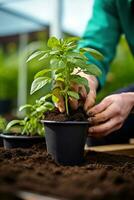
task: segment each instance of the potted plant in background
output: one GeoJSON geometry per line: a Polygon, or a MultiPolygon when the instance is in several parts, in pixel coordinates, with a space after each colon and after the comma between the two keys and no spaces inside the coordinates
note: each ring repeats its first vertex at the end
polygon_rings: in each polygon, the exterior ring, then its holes
{"type": "Polygon", "coordinates": [[[48,41],[47,45],[48,49],[41,51],[34,52],[28,59],[28,62],[35,58],[39,60],[39,62],[43,60],[44,62],[44,69],[38,72],[35,76],[35,78],[31,86],[31,94],[32,94],[44,87],[44,91],[47,85],[51,83],[51,90],[49,96],[55,104],[59,101],[59,96],[63,96],[65,103],[65,113],[62,114],[55,110],[56,111],[49,112],[46,119],[41,121],[44,123],[46,131],[46,141],[48,153],[50,153],[54,158],[56,162],[67,165],[74,165],[79,164],[83,161],[84,147],[87,135],[87,131],[89,124],[87,120],[87,116],[85,116],[84,111],[82,111],[85,119],[82,119],[85,121],[78,121],[77,118],[72,120],[73,111],[69,107],[69,98],[80,99],[80,95],[72,89],[72,83],[84,85],[88,93],[89,89],[89,84],[86,78],[80,76],[79,73],[83,72],[87,74],[99,76],[101,72],[96,66],[87,62],[88,60],[84,53],[89,53],[93,56],[97,57],[98,59],[102,59],[103,56],[97,51],[93,49],[87,48],[82,48],[77,51],[76,50],[78,38],[77,37],[73,37],[62,39],[58,39],[52,36],[48,41]],[[49,64],[47,63],[49,59],[49,64]]]}
{"type": "Polygon", "coordinates": [[[21,147],[26,148],[30,147],[34,144],[36,144],[40,142],[45,142],[44,134],[45,134],[44,128],[42,122],[41,124],[41,119],[43,119],[45,112],[50,111],[52,108],[53,110],[53,104],[49,102],[47,102],[45,97],[42,98],[36,101],[35,104],[31,105],[32,104],[28,104],[21,106],[19,110],[22,111],[23,109],[27,109],[27,113],[24,119],[19,119],[13,120],[8,123],[6,127],[6,132],[0,135],[3,139],[4,147],[7,148],[14,148],[21,147]],[[10,133],[9,131],[10,129],[10,133]]]}
{"type": "MultiPolygon", "coordinates": [[[[0,117],[0,133],[1,135],[4,131],[6,127],[7,123],[6,119],[1,116],[0,117]]],[[[3,145],[3,140],[0,134],[0,147],[4,146],[3,145]]]]}

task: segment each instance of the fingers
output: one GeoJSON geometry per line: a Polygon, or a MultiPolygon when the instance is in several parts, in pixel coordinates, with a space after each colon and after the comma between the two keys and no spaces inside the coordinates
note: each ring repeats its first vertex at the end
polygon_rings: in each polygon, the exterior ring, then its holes
{"type": "Polygon", "coordinates": [[[89,118],[89,121],[91,125],[95,125],[106,121],[113,117],[116,113],[113,112],[113,107],[112,106],[108,106],[110,107],[106,107],[108,108],[106,109],[100,113],[95,115],[95,116],[89,118]]]}
{"type": "Polygon", "coordinates": [[[84,105],[84,109],[87,113],[88,114],[89,109],[93,106],[94,106],[96,99],[96,91],[94,90],[90,90],[89,94],[88,94],[84,105]]]}
{"type": "Polygon", "coordinates": [[[103,101],[92,108],[88,110],[87,109],[87,113],[89,116],[93,116],[105,110],[106,109],[108,109],[106,108],[112,104],[112,102],[108,99],[104,99],[103,101]]]}
{"type": "Polygon", "coordinates": [[[69,100],[70,107],[74,110],[77,110],[78,106],[78,100],[75,99],[70,97],[69,100]]]}
{"type": "Polygon", "coordinates": [[[105,123],[94,126],[89,128],[89,135],[97,138],[100,137],[105,136],[114,131],[120,128],[121,128],[122,124],[123,123],[117,123],[117,118],[113,118],[111,119],[105,123]]]}
{"type": "MultiPolygon", "coordinates": [[[[71,97],[69,97],[69,102],[70,106],[73,110],[77,110],[82,99],[84,101],[86,99],[87,93],[85,87],[81,85],[73,84],[71,88],[72,90],[80,94],[80,101],[77,100],[71,97]]],[[[59,110],[61,113],[65,112],[65,107],[64,98],[62,96],[58,96],[59,100],[59,102],[54,105],[59,109],[59,110]]]]}
{"type": "Polygon", "coordinates": [[[64,98],[61,96],[57,97],[59,98],[59,100],[56,104],[55,102],[55,105],[59,110],[61,113],[65,112],[64,98]]]}
{"type": "Polygon", "coordinates": [[[78,90],[80,95],[83,101],[84,100],[85,101],[87,96],[87,92],[85,87],[81,85],[79,85],[79,89],[78,90]]]}
{"type": "MultiPolygon", "coordinates": [[[[87,94],[85,87],[81,85],[73,84],[71,88],[72,90],[80,94],[80,100],[81,100],[85,101],[87,94]]],[[[70,106],[73,110],[77,110],[79,106],[79,101],[71,97],[70,96],[69,101],[70,106]]]]}

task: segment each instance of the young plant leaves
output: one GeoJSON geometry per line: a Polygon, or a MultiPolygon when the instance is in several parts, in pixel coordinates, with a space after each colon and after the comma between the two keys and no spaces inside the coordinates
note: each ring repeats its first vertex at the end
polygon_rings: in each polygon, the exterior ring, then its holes
{"type": "Polygon", "coordinates": [[[32,82],[32,84],[30,94],[32,94],[40,89],[46,85],[46,84],[51,83],[52,79],[48,77],[40,77],[36,79],[32,82]]]}
{"type": "Polygon", "coordinates": [[[21,111],[27,108],[32,108],[32,105],[30,104],[27,104],[20,106],[19,111],[21,111]]]}
{"type": "Polygon", "coordinates": [[[92,55],[92,56],[98,60],[100,60],[104,59],[103,53],[102,55],[99,51],[98,51],[94,49],[90,48],[82,48],[81,47],[80,52],[87,52],[92,55]]]}
{"type": "Polygon", "coordinates": [[[71,75],[70,79],[72,80],[70,81],[77,83],[75,84],[83,85],[87,87],[89,87],[89,84],[87,79],[78,75],[71,75]]]}
{"type": "Polygon", "coordinates": [[[13,120],[11,121],[10,121],[6,127],[6,131],[7,131],[13,126],[18,125],[16,124],[21,125],[21,122],[23,121],[19,120],[13,120]]]}
{"type": "Polygon", "coordinates": [[[27,59],[27,63],[28,62],[34,59],[35,58],[39,57],[38,56],[43,54],[45,52],[43,51],[38,51],[34,53],[27,59]]]}
{"type": "Polygon", "coordinates": [[[42,77],[47,73],[52,71],[51,68],[48,68],[44,69],[40,71],[37,73],[36,74],[34,78],[37,79],[38,77],[42,77]]]}
{"type": "Polygon", "coordinates": [[[60,44],[59,40],[55,37],[51,37],[48,41],[47,45],[49,46],[47,47],[53,48],[57,48],[60,44]]]}
{"type": "Polygon", "coordinates": [[[92,64],[88,64],[85,70],[84,71],[85,73],[91,75],[99,76],[103,73],[101,71],[96,65],[92,64]]]}
{"type": "Polygon", "coordinates": [[[75,99],[79,100],[79,98],[80,98],[78,93],[73,91],[68,91],[67,94],[71,97],[75,99]]]}
{"type": "MultiPolygon", "coordinates": [[[[67,115],[69,115],[69,104],[68,106],[69,100],[68,102],[69,96],[78,100],[80,97],[78,93],[72,90],[71,86],[73,82],[77,84],[84,85],[88,93],[89,89],[89,85],[88,82],[86,78],[80,76],[80,72],[85,73],[91,75],[99,76],[101,73],[100,69],[95,65],[94,64],[90,64],[90,59],[86,57],[85,53],[89,53],[94,57],[99,60],[103,59],[103,55],[99,52],[98,51],[91,48],[81,48],[78,52],[77,50],[76,52],[77,42],[80,38],[76,37],[71,37],[63,39],[64,38],[58,39],[55,37],[51,37],[48,41],[47,45],[48,49],[42,54],[38,60],[42,60],[43,63],[46,67],[35,75],[35,79],[32,84],[31,89],[31,94],[45,86],[47,84],[52,82],[50,93],[53,102],[55,103],[59,102],[59,98],[57,98],[61,95],[65,101],[65,107],[67,115]],[[79,72],[75,74],[74,75],[75,70],[79,72]],[[53,76],[48,77],[51,73],[53,76]]],[[[35,57],[40,55],[40,53],[34,55],[30,58],[28,59],[32,59],[35,57]]]]}

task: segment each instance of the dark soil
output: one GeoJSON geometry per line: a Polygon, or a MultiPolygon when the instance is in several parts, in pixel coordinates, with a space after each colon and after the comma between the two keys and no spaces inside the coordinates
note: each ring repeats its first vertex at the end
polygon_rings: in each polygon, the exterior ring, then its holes
{"type": "Polygon", "coordinates": [[[55,109],[52,113],[52,111],[47,113],[46,115],[45,113],[45,120],[56,121],[87,121],[88,117],[84,111],[83,112],[83,108],[80,107],[78,110],[71,110],[70,108],[70,112],[68,117],[66,114],[67,113],[60,113],[58,109],[55,109]]]}
{"type": "Polygon", "coordinates": [[[121,155],[115,155],[104,153],[100,153],[89,151],[85,153],[85,163],[81,166],[68,167],[55,164],[53,160],[46,152],[43,144],[39,146],[34,146],[30,149],[19,149],[5,150],[2,148],[0,148],[0,192],[6,192],[22,190],[34,192],[55,197],[59,197],[59,199],[80,200],[134,200],[134,158],[132,157],[121,155]]]}

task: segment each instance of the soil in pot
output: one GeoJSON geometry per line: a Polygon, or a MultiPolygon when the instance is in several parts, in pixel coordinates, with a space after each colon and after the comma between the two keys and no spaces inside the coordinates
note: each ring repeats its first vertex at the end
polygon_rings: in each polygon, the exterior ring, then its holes
{"type": "Polygon", "coordinates": [[[1,136],[3,140],[3,144],[5,149],[17,148],[21,147],[22,148],[30,148],[32,145],[40,143],[45,142],[45,137],[35,136],[29,136],[21,135],[5,134],[1,134],[1,136]]]}
{"type": "Polygon", "coordinates": [[[52,121],[58,121],[62,122],[67,121],[87,121],[87,120],[89,116],[87,116],[85,112],[84,112],[82,107],[80,107],[76,110],[71,110],[70,108],[70,113],[68,117],[66,114],[67,113],[60,113],[58,109],[55,109],[52,113],[52,110],[50,113],[50,111],[45,114],[45,120],[52,121]]]}
{"type": "Polygon", "coordinates": [[[48,153],[52,155],[56,162],[65,165],[78,165],[84,162],[84,148],[86,140],[89,123],[87,120],[87,116],[84,114],[83,110],[72,111],[68,117],[66,114],[60,113],[56,110],[52,112],[47,113],[45,120],[41,122],[43,122],[45,126],[45,134],[46,142],[48,153]]]}
{"type": "Polygon", "coordinates": [[[74,166],[76,167],[63,166],[56,164],[53,160],[47,153],[43,145],[34,146],[29,149],[17,149],[5,150],[2,148],[0,148],[0,192],[6,192],[23,190],[37,193],[49,196],[58,197],[59,199],[76,200],[132,200],[134,199],[134,157],[132,157],[121,155],[115,155],[104,153],[99,153],[90,151],[86,152],[86,160],[83,166],[74,166]]]}

